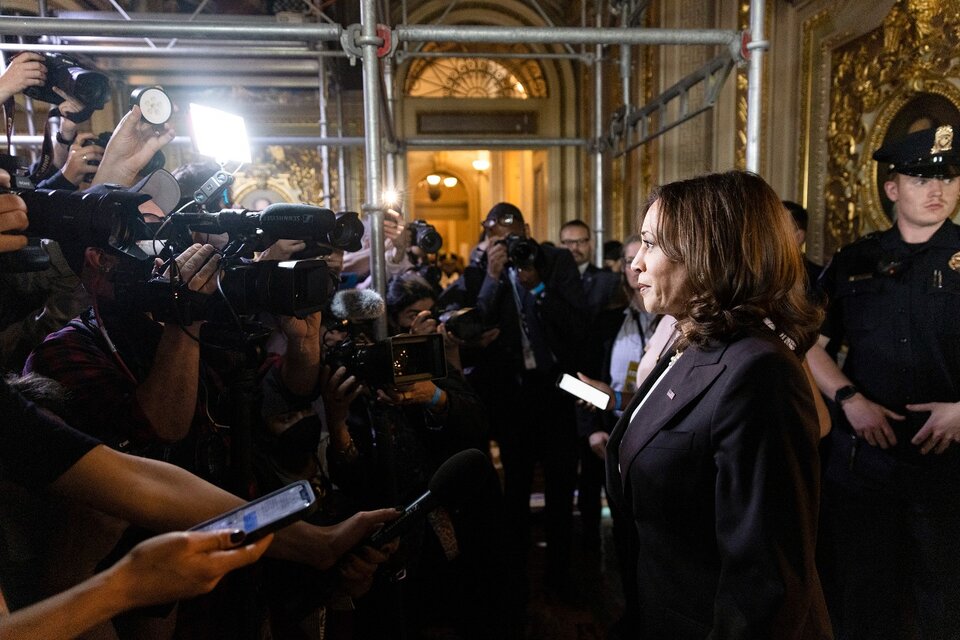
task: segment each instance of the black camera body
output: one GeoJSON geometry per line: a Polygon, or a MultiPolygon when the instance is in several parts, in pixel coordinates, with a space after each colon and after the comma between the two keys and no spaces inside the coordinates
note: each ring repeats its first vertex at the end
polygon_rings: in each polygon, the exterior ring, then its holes
{"type": "MultiPolygon", "coordinates": [[[[115,185],[101,185],[86,191],[35,189],[14,156],[0,154],[0,166],[11,175],[12,192],[20,196],[26,204],[29,220],[25,234],[32,238],[48,238],[59,242],[68,256],[68,261],[89,246],[112,250],[145,261],[148,257],[136,243],[149,238],[149,232],[139,213],[139,205],[147,200],[148,196],[127,191],[115,185]]],[[[4,271],[34,271],[46,268],[50,261],[16,252],[4,257],[4,271]]],[[[38,243],[31,243],[27,253],[34,248],[40,250],[38,243]]],[[[73,261],[70,267],[79,272],[80,265],[73,261]]]]}
{"type": "Polygon", "coordinates": [[[92,112],[103,108],[110,97],[111,90],[109,78],[101,72],[89,69],[73,58],[61,53],[42,53],[47,72],[45,85],[24,89],[23,94],[31,98],[58,105],[62,103],[64,99],[52,90],[56,87],[81,102],[87,107],[83,112],[65,116],[78,123],[89,119],[92,112]]]}
{"type": "Polygon", "coordinates": [[[225,324],[235,322],[238,316],[255,314],[261,311],[303,318],[325,307],[335,292],[338,283],[323,260],[311,260],[246,262],[233,260],[221,263],[220,287],[222,294],[204,295],[192,291],[184,284],[175,284],[167,277],[138,278],[135,273],[124,286],[117,282],[116,300],[129,308],[151,313],[157,321],[172,322],[185,326],[198,321],[208,321],[225,324]]]}
{"type": "Polygon", "coordinates": [[[373,344],[360,344],[349,338],[328,351],[324,356],[324,362],[335,369],[342,366],[362,383],[375,388],[386,388],[419,381],[445,378],[447,374],[446,361],[442,335],[435,333],[426,335],[401,335],[391,337],[373,344]]]}
{"type": "Polygon", "coordinates": [[[411,236],[410,244],[417,246],[426,253],[430,254],[439,252],[444,240],[434,226],[421,219],[418,219],[408,223],[407,228],[411,236]]]}
{"type": "Polygon", "coordinates": [[[493,327],[488,327],[484,322],[480,310],[475,307],[465,307],[457,309],[453,309],[443,312],[439,317],[439,322],[443,323],[447,331],[463,341],[470,343],[479,341],[483,333],[493,327]]]}
{"type": "Polygon", "coordinates": [[[510,234],[500,241],[506,245],[509,262],[512,266],[519,268],[533,265],[536,261],[539,255],[539,245],[533,239],[515,234],[510,234]]]}

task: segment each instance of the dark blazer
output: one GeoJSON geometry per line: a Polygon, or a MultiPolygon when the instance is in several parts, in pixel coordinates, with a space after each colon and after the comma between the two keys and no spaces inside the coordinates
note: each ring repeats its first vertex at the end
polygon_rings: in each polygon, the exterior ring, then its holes
{"type": "Polygon", "coordinates": [[[584,292],[591,319],[596,317],[610,302],[616,293],[621,281],[621,274],[605,271],[592,264],[588,264],[581,278],[582,287],[584,292]]]}
{"type": "Polygon", "coordinates": [[[634,520],[639,538],[638,579],[641,615],[640,637],[682,639],[807,639],[832,637],[814,558],[819,495],[818,426],[810,388],[797,358],[772,331],[762,328],[706,350],[689,346],[631,422],[629,417],[670,361],[666,356],[648,378],[612,432],[607,451],[607,492],[612,504],[634,520]]]}

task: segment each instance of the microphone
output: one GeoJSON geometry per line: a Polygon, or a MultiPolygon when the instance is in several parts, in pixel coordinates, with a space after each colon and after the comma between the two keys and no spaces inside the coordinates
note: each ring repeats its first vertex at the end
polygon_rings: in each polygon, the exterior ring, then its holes
{"type": "Polygon", "coordinates": [[[337,318],[353,322],[363,322],[377,319],[385,313],[385,304],[383,298],[373,289],[344,289],[335,294],[330,306],[330,313],[337,318]]]}
{"type": "Polygon", "coordinates": [[[452,456],[439,467],[428,484],[428,490],[414,501],[405,507],[401,516],[372,534],[363,545],[379,547],[408,532],[438,506],[448,506],[456,503],[463,498],[465,492],[474,491],[483,484],[484,475],[491,471],[490,461],[483,453],[476,449],[467,449],[452,456]]]}
{"type": "Polygon", "coordinates": [[[184,224],[194,231],[217,234],[224,233],[253,236],[259,230],[274,239],[307,240],[317,240],[328,241],[331,233],[339,231],[336,216],[331,210],[304,204],[276,203],[268,206],[261,211],[251,211],[243,209],[226,209],[213,213],[199,212],[174,214],[174,220],[184,224]]]}

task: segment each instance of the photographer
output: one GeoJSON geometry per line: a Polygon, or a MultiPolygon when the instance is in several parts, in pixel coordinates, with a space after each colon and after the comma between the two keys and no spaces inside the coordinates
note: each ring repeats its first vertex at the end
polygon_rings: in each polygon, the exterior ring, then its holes
{"type": "MultiPolygon", "coordinates": [[[[174,466],[118,453],[67,427],[58,418],[21,398],[5,381],[0,381],[0,442],[0,478],[29,486],[50,485],[57,493],[145,526],[158,529],[185,528],[241,504],[241,500],[174,466]]],[[[63,594],[0,620],[0,636],[46,639],[71,637],[127,608],[169,601],[209,591],[226,571],[256,560],[269,543],[269,538],[249,547],[223,552],[237,541],[229,534],[189,533],[156,538],[142,544],[111,569],[63,594]]],[[[296,523],[279,534],[274,554],[326,569],[372,531],[378,524],[396,517],[387,511],[359,514],[339,526],[325,529],[296,523]]],[[[25,237],[8,233],[27,227],[25,203],[14,194],[0,194],[0,254],[24,246],[25,237]]],[[[346,559],[340,571],[357,592],[363,590],[377,564],[387,557],[369,548],[346,559]]]]}
{"type": "Polygon", "coordinates": [[[570,559],[572,528],[572,496],[576,479],[577,456],[573,401],[554,386],[560,371],[577,371],[580,356],[578,350],[586,338],[587,308],[578,271],[569,251],[539,245],[530,239],[521,211],[510,203],[499,203],[490,210],[483,224],[486,234],[487,250],[474,254],[462,277],[451,286],[461,290],[463,305],[479,307],[486,326],[500,328],[499,336],[485,347],[464,351],[465,366],[474,365],[468,378],[487,406],[504,467],[507,517],[513,527],[514,560],[523,567],[530,541],[530,496],[536,463],[541,461],[545,477],[547,560],[546,584],[563,590],[570,559]]]}

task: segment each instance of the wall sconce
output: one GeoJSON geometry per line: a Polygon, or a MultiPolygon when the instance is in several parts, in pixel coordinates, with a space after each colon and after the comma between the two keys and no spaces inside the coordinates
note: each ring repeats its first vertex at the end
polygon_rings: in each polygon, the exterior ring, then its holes
{"type": "Polygon", "coordinates": [[[480,158],[482,159],[477,159],[472,162],[472,168],[479,173],[484,173],[489,170],[491,165],[489,160],[484,159],[480,158]]]}
{"type": "Polygon", "coordinates": [[[448,189],[454,188],[459,184],[459,180],[454,176],[447,174],[432,173],[427,175],[421,185],[426,187],[427,194],[431,201],[436,201],[442,196],[443,192],[441,186],[448,189]]]}

